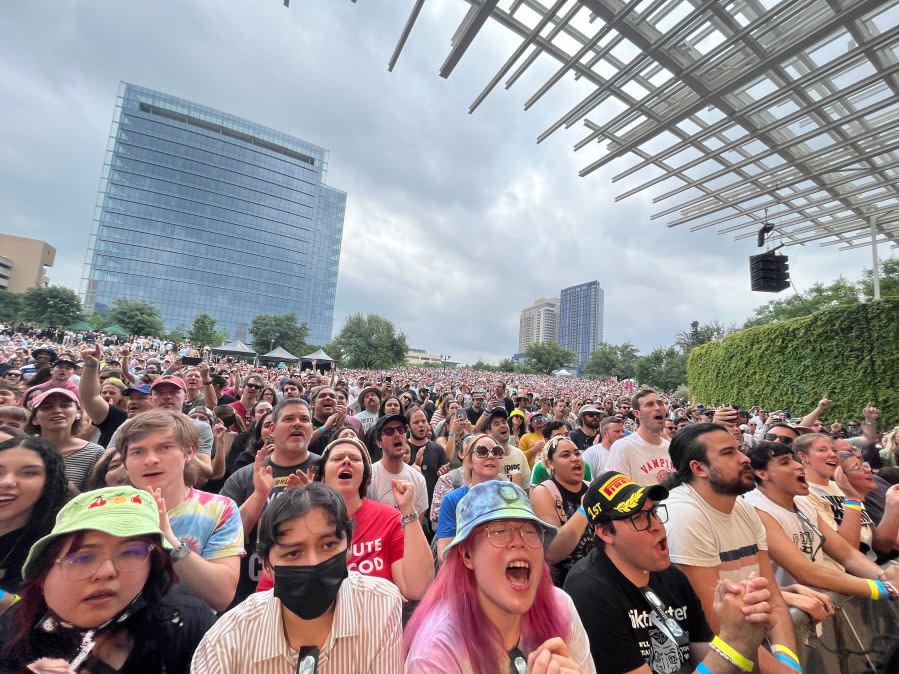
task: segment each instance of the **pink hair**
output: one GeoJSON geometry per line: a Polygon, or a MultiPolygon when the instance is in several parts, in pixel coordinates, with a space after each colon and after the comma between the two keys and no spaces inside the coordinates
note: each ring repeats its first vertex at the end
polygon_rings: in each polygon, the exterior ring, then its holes
{"type": "MultiPolygon", "coordinates": [[[[471,547],[468,540],[451,550],[442,565],[434,581],[413,614],[404,633],[404,657],[408,655],[416,634],[426,624],[433,613],[447,609],[461,637],[459,647],[463,648],[474,674],[492,674],[502,669],[497,657],[506,650],[499,632],[483,611],[478,600],[477,587],[474,572],[466,567],[462,559],[463,551],[471,547]]],[[[565,607],[558,601],[549,568],[545,562],[533,604],[523,617],[521,642],[527,653],[548,639],[557,636],[568,642],[570,634],[570,621],[565,607]]]]}

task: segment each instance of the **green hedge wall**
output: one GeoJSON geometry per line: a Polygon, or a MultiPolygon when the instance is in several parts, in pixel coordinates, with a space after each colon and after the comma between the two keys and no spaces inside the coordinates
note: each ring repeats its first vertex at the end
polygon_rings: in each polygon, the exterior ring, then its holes
{"type": "Polygon", "coordinates": [[[723,339],[694,348],[688,357],[688,379],[690,399],[707,404],[738,404],[745,408],[761,404],[767,409],[789,409],[794,416],[802,416],[811,411],[826,393],[833,401],[833,407],[823,416],[826,421],[838,419],[845,423],[851,417],[860,418],[864,405],[871,400],[881,409],[880,428],[889,428],[899,424],[899,298],[823,310],[814,315],[741,330],[723,339]]]}

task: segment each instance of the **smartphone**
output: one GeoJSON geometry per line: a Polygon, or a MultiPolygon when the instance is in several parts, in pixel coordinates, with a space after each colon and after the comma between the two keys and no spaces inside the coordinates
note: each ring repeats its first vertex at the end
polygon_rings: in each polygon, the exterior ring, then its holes
{"type": "Polygon", "coordinates": [[[458,419],[463,420],[465,420],[467,417],[465,410],[461,408],[459,408],[456,414],[458,419]]]}
{"type": "Polygon", "coordinates": [[[181,358],[182,364],[190,366],[194,366],[198,365],[202,362],[202,358],[196,357],[185,356],[181,358]]]}
{"type": "Polygon", "coordinates": [[[386,382],[391,383],[392,383],[392,376],[386,376],[385,379],[386,382]]]}

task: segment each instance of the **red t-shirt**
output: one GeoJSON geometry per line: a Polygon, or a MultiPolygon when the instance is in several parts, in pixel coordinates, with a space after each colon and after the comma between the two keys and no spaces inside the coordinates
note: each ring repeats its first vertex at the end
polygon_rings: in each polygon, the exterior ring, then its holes
{"type": "MultiPolygon", "coordinates": [[[[235,413],[241,420],[245,425],[248,423],[247,414],[247,410],[239,400],[236,401],[227,405],[236,411],[235,413]]],[[[232,429],[233,430],[238,430],[236,423],[232,429]]]]}
{"type": "MultiPolygon", "coordinates": [[[[347,565],[349,570],[358,572],[364,575],[379,577],[393,582],[392,564],[404,558],[404,531],[401,525],[401,516],[398,510],[385,504],[365,498],[355,514],[351,548],[347,555],[347,565]]],[[[273,588],[273,580],[267,572],[263,571],[257,586],[257,592],[273,588]]]]}

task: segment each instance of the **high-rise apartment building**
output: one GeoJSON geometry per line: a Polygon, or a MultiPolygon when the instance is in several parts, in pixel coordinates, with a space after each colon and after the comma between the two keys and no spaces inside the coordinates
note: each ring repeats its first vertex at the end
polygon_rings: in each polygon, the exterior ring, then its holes
{"type": "Polygon", "coordinates": [[[603,320],[604,292],[597,280],[567,288],[561,291],[559,330],[559,342],[562,348],[576,352],[580,365],[585,363],[603,340],[603,320]]]}
{"type": "Polygon", "coordinates": [[[15,293],[21,293],[31,288],[45,287],[49,284],[45,269],[54,265],[56,249],[44,241],[7,234],[0,234],[0,289],[15,293]]]}
{"type": "Polygon", "coordinates": [[[559,298],[545,298],[536,300],[534,304],[521,312],[518,349],[519,353],[524,353],[531,344],[544,341],[558,342],[558,332],[559,298]]]}
{"type": "Polygon", "coordinates": [[[159,308],[167,328],[189,329],[197,313],[208,312],[233,338],[246,339],[249,325],[255,315],[292,313],[309,326],[309,342],[323,344],[330,341],[345,209],[346,194],[325,185],[328,151],[287,134],[194,102],[123,82],[118,95],[82,281],[82,293],[86,312],[110,306],[118,298],[149,301],[159,308]]]}

